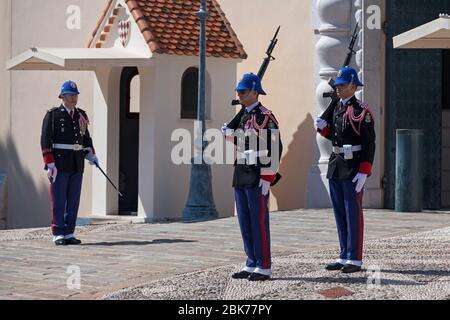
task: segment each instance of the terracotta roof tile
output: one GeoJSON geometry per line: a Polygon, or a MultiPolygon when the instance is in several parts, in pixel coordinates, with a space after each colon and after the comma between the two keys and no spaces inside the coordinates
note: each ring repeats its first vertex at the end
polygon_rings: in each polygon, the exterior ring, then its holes
{"type": "MultiPolygon", "coordinates": [[[[152,51],[162,54],[193,55],[198,55],[199,37],[199,24],[196,15],[200,7],[200,0],[125,0],[144,37],[152,51]]],[[[245,59],[247,56],[243,48],[225,15],[216,0],[207,0],[207,9],[210,15],[207,21],[207,55],[210,56],[228,58],[240,58],[245,59]]],[[[99,27],[100,23],[97,27],[96,33],[99,27]]]]}

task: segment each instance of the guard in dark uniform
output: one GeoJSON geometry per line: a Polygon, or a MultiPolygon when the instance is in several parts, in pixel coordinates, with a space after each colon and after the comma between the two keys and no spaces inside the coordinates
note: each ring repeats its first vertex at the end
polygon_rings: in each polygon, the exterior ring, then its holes
{"type": "Polygon", "coordinates": [[[326,266],[326,270],[341,270],[345,273],[351,273],[361,270],[362,262],[363,234],[363,213],[362,208],[363,188],[367,177],[371,175],[375,149],[375,136],[373,115],[367,105],[356,99],[354,95],[358,86],[363,86],[358,77],[357,71],[348,66],[341,69],[336,80],[337,92],[340,102],[328,119],[316,118],[316,125],[317,131],[326,138],[332,141],[333,149],[329,162],[327,177],[329,179],[330,193],[337,225],[341,251],[339,260],[326,266]]]}
{"type": "Polygon", "coordinates": [[[230,128],[225,124],[222,130],[227,139],[233,141],[237,147],[237,158],[235,165],[233,180],[238,217],[241,232],[247,257],[245,269],[231,276],[236,279],[242,279],[247,278],[251,281],[261,281],[269,279],[271,275],[271,262],[269,216],[268,203],[270,186],[275,184],[281,176],[277,173],[282,151],[282,146],[279,131],[278,122],[270,110],[266,109],[258,100],[259,94],[265,95],[259,77],[253,74],[245,74],[236,89],[241,104],[246,108],[236,128],[230,128]]]}
{"type": "Polygon", "coordinates": [[[52,217],[52,223],[51,227],[54,241],[56,245],[78,244],[82,242],[75,238],[75,229],[80,199],[85,157],[91,164],[98,163],[88,128],[89,122],[86,112],[76,107],[79,93],[77,86],[73,81],[67,81],[62,86],[59,97],[63,100],[61,106],[53,108],[46,113],[43,121],[41,139],[41,146],[46,170],[51,184],[50,189],[52,217]]]}

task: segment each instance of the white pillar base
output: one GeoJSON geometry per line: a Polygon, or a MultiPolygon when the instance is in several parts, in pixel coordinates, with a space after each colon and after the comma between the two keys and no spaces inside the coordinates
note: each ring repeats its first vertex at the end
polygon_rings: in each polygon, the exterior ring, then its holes
{"type": "Polygon", "coordinates": [[[328,164],[317,164],[312,167],[308,175],[307,202],[307,208],[332,208],[329,192],[329,185],[327,177],[326,179],[328,164]]]}

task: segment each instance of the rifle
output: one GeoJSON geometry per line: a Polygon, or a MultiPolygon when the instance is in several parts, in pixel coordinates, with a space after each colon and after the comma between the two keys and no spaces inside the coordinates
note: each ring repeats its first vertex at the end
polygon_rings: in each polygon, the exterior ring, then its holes
{"type": "MultiPolygon", "coordinates": [[[[323,97],[326,98],[330,97],[332,99],[326,110],[322,113],[323,114],[319,117],[325,120],[329,119],[332,115],[336,106],[339,102],[339,98],[336,92],[335,80],[331,78],[328,83],[332,87],[333,91],[327,92],[323,94],[323,97]]],[[[349,51],[346,57],[343,67],[348,66],[350,63],[353,55],[357,53],[354,50],[354,46],[358,36],[357,30],[360,23],[357,23],[354,30],[350,43],[348,47],[349,51]]]]}
{"type": "MultiPolygon", "coordinates": [[[[274,36],[270,43],[270,44],[266,52],[266,56],[267,55],[264,59],[262,64],[257,74],[261,81],[263,81],[262,80],[267,69],[271,61],[275,60],[275,59],[272,55],[274,49],[278,41],[277,37],[281,26],[279,26],[276,31],[274,36]]],[[[227,127],[231,129],[236,130],[239,124],[241,118],[245,111],[245,106],[242,106],[242,107],[238,114],[236,114],[234,118],[228,123],[227,127]]],[[[239,100],[233,100],[231,104],[232,105],[238,105],[240,104],[239,100]]]]}

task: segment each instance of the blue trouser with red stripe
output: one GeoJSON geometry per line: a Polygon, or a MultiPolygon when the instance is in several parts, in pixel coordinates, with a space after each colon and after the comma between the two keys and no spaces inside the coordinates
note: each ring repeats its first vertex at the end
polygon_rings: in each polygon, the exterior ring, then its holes
{"type": "Polygon", "coordinates": [[[52,220],[52,232],[54,236],[63,236],[73,234],[75,229],[80,199],[83,174],[82,172],[67,173],[58,173],[55,182],[51,184],[50,190],[51,188],[52,220]]]}
{"type": "Polygon", "coordinates": [[[271,269],[270,239],[269,216],[269,211],[267,206],[270,193],[265,196],[262,195],[262,189],[258,187],[256,188],[235,188],[235,197],[240,228],[244,244],[244,249],[247,256],[246,266],[252,268],[271,269]]]}
{"type": "Polygon", "coordinates": [[[357,261],[362,261],[363,235],[363,218],[362,203],[363,191],[357,193],[355,189],[356,185],[352,180],[343,180],[329,179],[330,190],[330,194],[333,206],[338,232],[341,251],[339,259],[357,261]]]}

